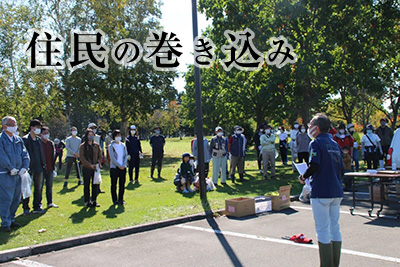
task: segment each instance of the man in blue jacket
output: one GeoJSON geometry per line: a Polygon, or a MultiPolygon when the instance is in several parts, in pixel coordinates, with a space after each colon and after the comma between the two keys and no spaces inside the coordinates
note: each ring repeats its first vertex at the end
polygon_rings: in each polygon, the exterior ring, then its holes
{"type": "Polygon", "coordinates": [[[319,113],[311,120],[309,127],[309,133],[310,138],[316,138],[309,144],[309,167],[304,174],[299,176],[300,183],[304,184],[305,180],[311,177],[311,203],[318,240],[320,261],[320,266],[339,266],[341,253],[342,238],[339,224],[340,210],[340,206],[343,196],[343,191],[341,179],[344,169],[342,151],[339,145],[333,140],[328,132],[332,123],[326,115],[319,113]]]}
{"type": "Polygon", "coordinates": [[[244,174],[244,167],[245,161],[244,163],[245,150],[246,140],[243,134],[243,128],[240,126],[235,126],[234,129],[235,134],[233,135],[229,138],[228,149],[229,155],[230,153],[231,167],[230,174],[232,182],[235,183],[235,171],[236,167],[238,168],[239,178],[240,178],[240,182],[244,182],[245,181],[243,176],[244,174]]]}
{"type": "Polygon", "coordinates": [[[0,135],[0,206],[1,228],[3,231],[10,232],[12,227],[19,227],[20,225],[14,222],[16,212],[18,208],[21,198],[21,175],[25,173],[29,167],[30,162],[28,153],[21,138],[15,134],[18,128],[17,126],[16,119],[10,116],[7,116],[2,119],[2,127],[3,131],[0,135]]]}

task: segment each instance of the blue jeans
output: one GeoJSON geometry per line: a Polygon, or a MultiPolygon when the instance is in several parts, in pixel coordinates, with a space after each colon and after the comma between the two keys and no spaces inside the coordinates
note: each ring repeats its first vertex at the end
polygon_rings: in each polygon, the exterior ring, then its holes
{"type": "Polygon", "coordinates": [[[359,150],[354,148],[353,149],[353,160],[355,164],[355,168],[358,173],[359,171],[359,150]]]}
{"type": "Polygon", "coordinates": [[[338,242],[342,240],[339,223],[340,211],[340,204],[343,198],[311,198],[311,203],[314,219],[317,236],[319,242],[324,244],[328,244],[332,241],[338,242]]]}
{"type": "Polygon", "coordinates": [[[16,211],[17,211],[22,196],[21,193],[21,179],[19,175],[12,176],[8,174],[0,174],[0,209],[1,223],[1,227],[9,227],[14,220],[16,211]]]}

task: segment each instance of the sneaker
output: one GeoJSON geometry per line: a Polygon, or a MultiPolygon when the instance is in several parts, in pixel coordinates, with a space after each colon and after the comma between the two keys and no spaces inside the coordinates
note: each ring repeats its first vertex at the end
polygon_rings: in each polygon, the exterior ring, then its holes
{"type": "Polygon", "coordinates": [[[84,184],[82,180],[78,180],[78,186],[83,185],[84,184]]]}
{"type": "MultiPolygon", "coordinates": [[[[66,182],[65,180],[63,187],[66,188],[67,188],[68,184],[67,180],[66,182]]],[[[78,185],[79,185],[79,184],[78,183],[78,185]]]]}
{"type": "Polygon", "coordinates": [[[119,202],[118,201],[114,201],[113,203],[115,206],[119,204],[119,202]]]}
{"type": "Polygon", "coordinates": [[[259,173],[262,174],[263,172],[263,170],[259,169],[259,173]]]}
{"type": "Polygon", "coordinates": [[[221,182],[221,185],[225,185],[224,186],[228,184],[225,182],[221,182]]]}
{"type": "Polygon", "coordinates": [[[126,205],[126,202],[122,200],[123,201],[118,201],[118,205],[123,205],[121,206],[126,205]]]}
{"type": "Polygon", "coordinates": [[[47,205],[48,210],[50,208],[58,208],[59,206],[53,203],[51,203],[47,205]]]}
{"type": "Polygon", "coordinates": [[[132,180],[129,181],[130,184],[134,184],[134,181],[132,180]]]}
{"type": "Polygon", "coordinates": [[[25,209],[23,213],[23,215],[30,215],[30,210],[29,209],[25,209]]]}
{"type": "Polygon", "coordinates": [[[92,205],[92,207],[100,207],[100,204],[96,202],[93,202],[92,205]]]}
{"type": "Polygon", "coordinates": [[[46,210],[42,209],[36,209],[38,210],[33,210],[32,213],[35,214],[42,214],[46,213],[46,210]]]}
{"type": "Polygon", "coordinates": [[[181,192],[185,194],[188,193],[189,193],[189,192],[185,187],[183,191],[181,192]]]}
{"type": "Polygon", "coordinates": [[[194,192],[189,186],[188,191],[189,193],[193,193],[194,192]]]}
{"type": "Polygon", "coordinates": [[[85,208],[86,206],[88,208],[92,206],[92,203],[90,202],[85,202],[84,206],[85,204],[85,208]]]}
{"type": "Polygon", "coordinates": [[[137,179],[135,179],[134,182],[134,184],[139,184],[139,180],[137,179]]]}

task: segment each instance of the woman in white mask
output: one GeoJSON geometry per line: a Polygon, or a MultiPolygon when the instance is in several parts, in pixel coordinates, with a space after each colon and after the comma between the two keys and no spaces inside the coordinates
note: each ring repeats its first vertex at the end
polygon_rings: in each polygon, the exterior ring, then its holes
{"type": "Polygon", "coordinates": [[[374,129],[372,125],[368,124],[366,128],[365,133],[365,134],[361,139],[362,153],[362,157],[367,163],[367,167],[369,170],[373,166],[374,169],[378,169],[379,153],[382,153],[382,150],[379,136],[374,133],[374,129]]]}
{"type": "Polygon", "coordinates": [[[124,198],[124,194],[126,178],[126,171],[127,159],[128,153],[125,144],[121,142],[122,140],[122,135],[120,130],[114,130],[112,134],[113,140],[109,147],[110,159],[110,166],[111,188],[111,194],[114,205],[125,205],[124,198]],[[118,197],[117,195],[117,182],[119,186],[118,197]]]}
{"type": "Polygon", "coordinates": [[[308,164],[309,156],[309,143],[311,142],[311,138],[308,136],[306,127],[305,125],[301,125],[299,128],[300,132],[296,137],[296,147],[298,155],[298,162],[301,163],[304,161],[304,162],[308,164]]]}

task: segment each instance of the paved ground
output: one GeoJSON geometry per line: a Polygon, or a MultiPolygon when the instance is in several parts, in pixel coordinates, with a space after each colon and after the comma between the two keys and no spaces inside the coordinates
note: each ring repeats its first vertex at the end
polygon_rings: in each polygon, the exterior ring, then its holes
{"type": "MultiPolygon", "coordinates": [[[[281,239],[282,236],[302,233],[316,241],[316,238],[310,206],[299,202],[292,202],[292,208],[284,211],[240,219],[234,219],[223,216],[214,219],[192,222],[109,240],[28,258],[0,265],[4,267],[25,266],[59,266],[63,267],[88,266],[194,266],[318,266],[318,251],[316,245],[309,245],[297,244],[281,239]]],[[[400,220],[393,217],[394,211],[385,212],[390,217],[372,218],[367,216],[367,208],[361,206],[356,209],[357,215],[352,216],[349,212],[349,195],[343,202],[340,222],[343,238],[343,246],[341,266],[400,266],[400,220]]]]}

